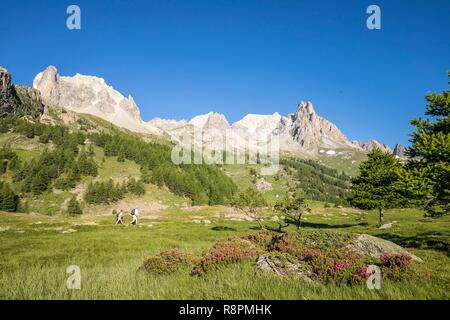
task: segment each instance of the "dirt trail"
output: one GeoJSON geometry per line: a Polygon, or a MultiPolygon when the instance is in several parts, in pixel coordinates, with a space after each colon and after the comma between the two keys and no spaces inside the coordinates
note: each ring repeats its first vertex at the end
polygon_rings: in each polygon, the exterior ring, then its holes
{"type": "Polygon", "coordinates": [[[83,216],[112,216],[112,209],[119,210],[123,210],[126,215],[134,208],[138,208],[140,213],[140,219],[156,219],[160,217],[162,211],[168,207],[167,205],[158,202],[141,199],[123,199],[118,202],[112,206],[97,206],[88,210],[83,216]]]}

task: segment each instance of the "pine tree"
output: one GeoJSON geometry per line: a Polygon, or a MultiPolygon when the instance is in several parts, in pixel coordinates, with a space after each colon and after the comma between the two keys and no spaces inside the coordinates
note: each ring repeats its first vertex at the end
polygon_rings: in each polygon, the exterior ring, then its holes
{"type": "Polygon", "coordinates": [[[144,195],[145,193],[145,189],[144,185],[141,180],[137,181],[133,178],[130,178],[127,183],[126,188],[129,192],[135,195],[144,195]]]}
{"type": "MultiPolygon", "coordinates": [[[[450,213],[450,104],[450,90],[444,90],[441,94],[433,93],[429,93],[426,97],[427,105],[425,115],[430,117],[426,119],[413,119],[410,123],[416,127],[411,140],[412,145],[408,150],[409,155],[414,158],[410,160],[410,166],[419,172],[423,179],[422,183],[429,181],[421,191],[426,194],[425,209],[428,216],[441,216],[450,213]],[[429,185],[431,190],[426,190],[429,185]]],[[[448,74],[450,81],[450,70],[448,74]]]]}
{"type": "Polygon", "coordinates": [[[353,194],[349,200],[352,205],[361,209],[367,210],[378,209],[380,216],[379,221],[381,226],[384,218],[384,209],[391,208],[399,205],[400,196],[396,191],[395,184],[399,178],[398,171],[401,167],[400,162],[391,154],[385,153],[378,149],[376,149],[368,154],[368,159],[360,164],[359,171],[359,176],[353,179],[351,187],[353,194]]]}
{"type": "Polygon", "coordinates": [[[398,202],[404,207],[422,207],[431,200],[431,196],[433,193],[433,182],[429,179],[429,175],[425,168],[419,168],[415,166],[411,166],[410,163],[398,169],[399,179],[394,183],[394,187],[397,193],[401,195],[398,202]]]}
{"type": "Polygon", "coordinates": [[[78,202],[75,196],[74,196],[69,200],[67,211],[69,215],[78,215],[82,214],[82,211],[78,202]]]}
{"type": "Polygon", "coordinates": [[[8,184],[0,182],[0,211],[15,212],[17,211],[17,209],[19,202],[19,198],[13,191],[8,184]]]}
{"type": "Polygon", "coordinates": [[[37,171],[30,179],[31,183],[30,182],[31,191],[34,195],[38,195],[43,193],[48,190],[49,181],[51,180],[48,170],[45,169],[47,168],[41,168],[43,169],[37,171]]]}
{"type": "Polygon", "coordinates": [[[98,175],[98,169],[97,165],[93,159],[92,158],[88,158],[87,154],[83,152],[84,153],[81,153],[77,160],[76,165],[78,172],[82,175],[88,176],[92,176],[94,177],[98,175]]]}

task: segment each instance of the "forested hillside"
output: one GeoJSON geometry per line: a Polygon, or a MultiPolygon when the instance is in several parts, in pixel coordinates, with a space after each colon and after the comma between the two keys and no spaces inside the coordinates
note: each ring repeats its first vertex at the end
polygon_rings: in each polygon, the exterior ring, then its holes
{"type": "Polygon", "coordinates": [[[0,152],[2,183],[0,190],[0,210],[16,211],[22,197],[32,198],[38,201],[40,195],[53,193],[58,190],[69,191],[75,188],[84,177],[98,177],[99,159],[95,158],[94,148],[101,148],[105,156],[99,161],[105,161],[105,158],[116,157],[118,162],[130,161],[136,163],[140,169],[140,179],[129,178],[122,181],[94,181],[90,183],[82,198],[88,204],[111,203],[120,200],[128,193],[139,195],[145,192],[144,184],[152,183],[167,188],[175,194],[189,199],[194,204],[225,204],[232,196],[237,188],[230,178],[223,173],[220,167],[211,165],[185,166],[176,166],[171,162],[171,145],[148,142],[133,134],[117,129],[99,132],[92,132],[84,125],[77,129],[62,125],[51,125],[28,121],[14,116],[0,118],[0,132],[4,135],[0,152]],[[18,135],[27,140],[29,144],[39,143],[38,152],[32,157],[19,157],[20,150],[15,150],[14,139],[10,138],[18,135]]]}
{"type": "Polygon", "coordinates": [[[344,173],[340,173],[336,170],[320,164],[312,160],[299,159],[293,158],[284,158],[279,161],[283,168],[282,174],[289,176],[291,181],[290,187],[291,191],[298,191],[302,190],[307,198],[313,200],[321,201],[338,205],[346,205],[350,192],[350,177],[344,173]]]}

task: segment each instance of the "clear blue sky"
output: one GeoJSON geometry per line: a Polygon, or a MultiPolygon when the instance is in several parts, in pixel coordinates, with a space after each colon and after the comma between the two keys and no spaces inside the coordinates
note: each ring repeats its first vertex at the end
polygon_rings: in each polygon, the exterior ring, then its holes
{"type": "Polygon", "coordinates": [[[351,139],[366,140],[371,137],[394,146],[396,142],[407,144],[411,118],[423,115],[425,104],[423,98],[427,91],[439,91],[447,87],[447,71],[450,67],[450,0],[374,0],[312,1],[292,0],[215,0],[77,1],[32,1],[2,1],[0,31],[1,38],[0,63],[12,71],[15,83],[30,85],[34,76],[50,64],[56,65],[62,75],[87,74],[100,76],[124,95],[131,94],[141,109],[144,121],[156,117],[180,119],[211,111],[222,112],[232,123],[248,113],[268,114],[277,111],[282,114],[293,112],[299,100],[312,100],[319,114],[334,122],[351,139]],[[80,5],[82,13],[82,30],[70,32],[66,27],[66,7],[71,4],[80,5]],[[371,31],[366,28],[366,8],[371,4],[380,5],[382,12],[382,31],[371,31]]]}

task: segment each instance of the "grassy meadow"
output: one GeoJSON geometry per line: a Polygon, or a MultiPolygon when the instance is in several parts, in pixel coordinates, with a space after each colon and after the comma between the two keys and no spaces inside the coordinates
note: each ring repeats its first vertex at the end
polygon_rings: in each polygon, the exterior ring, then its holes
{"type": "MultiPolygon", "coordinates": [[[[429,274],[429,279],[408,279],[394,282],[384,281],[381,290],[369,290],[365,285],[353,286],[330,284],[306,283],[291,277],[281,277],[259,270],[253,262],[231,264],[199,277],[190,275],[190,268],[182,269],[172,275],[156,275],[137,271],[145,258],[161,250],[173,248],[188,250],[198,255],[217,241],[231,236],[254,232],[256,224],[234,214],[226,207],[183,207],[182,202],[167,201],[166,205],[150,211],[143,210],[144,214],[138,226],[115,226],[112,214],[86,215],[80,217],[48,216],[36,214],[0,213],[0,250],[2,258],[0,262],[0,299],[7,299],[449,299],[450,276],[448,251],[449,237],[449,217],[433,220],[423,217],[423,213],[416,210],[391,210],[386,213],[386,220],[399,222],[393,229],[381,230],[376,227],[377,217],[375,212],[361,212],[353,209],[325,208],[318,203],[312,203],[313,211],[305,217],[304,228],[366,233],[394,241],[423,259],[425,263],[415,263],[417,274],[429,274]],[[78,265],[81,269],[81,290],[67,290],[66,285],[66,268],[70,265],[78,265]]],[[[271,219],[273,212],[266,212],[266,224],[275,226],[271,219]]],[[[132,219],[127,215],[126,223],[132,219]]]]}

